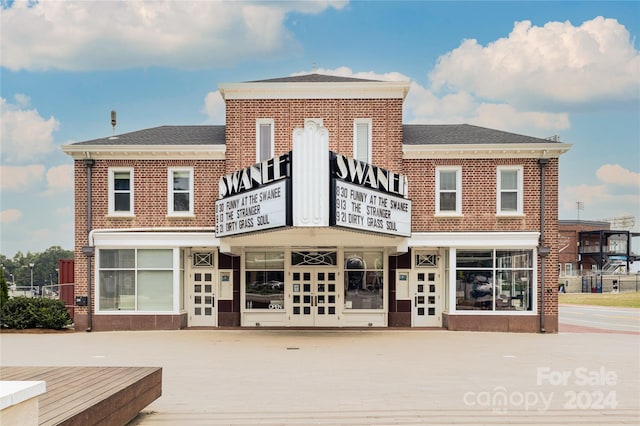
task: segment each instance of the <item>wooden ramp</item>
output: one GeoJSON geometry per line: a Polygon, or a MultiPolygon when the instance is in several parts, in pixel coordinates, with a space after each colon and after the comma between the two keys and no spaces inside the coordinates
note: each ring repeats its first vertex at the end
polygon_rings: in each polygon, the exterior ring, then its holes
{"type": "Polygon", "coordinates": [[[39,425],[76,425],[80,426],[99,425],[125,425],[135,417],[142,409],[162,395],[162,368],[156,367],[0,367],[0,380],[14,380],[18,381],[37,380],[46,381],[46,391],[39,399],[39,425]]]}

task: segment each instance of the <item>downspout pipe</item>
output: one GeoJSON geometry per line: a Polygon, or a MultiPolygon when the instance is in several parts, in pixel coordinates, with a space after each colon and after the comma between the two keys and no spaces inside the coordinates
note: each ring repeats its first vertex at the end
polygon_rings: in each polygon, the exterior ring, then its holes
{"type": "Polygon", "coordinates": [[[540,240],[538,248],[538,254],[541,260],[540,275],[541,279],[540,294],[540,332],[545,334],[545,295],[546,291],[545,286],[545,269],[546,257],[550,252],[550,248],[544,245],[545,237],[545,169],[549,159],[542,158],[537,161],[540,169],[540,240]]]}
{"type": "Polygon", "coordinates": [[[95,160],[88,158],[83,160],[86,169],[87,191],[87,245],[82,247],[82,251],[85,255],[87,259],[87,332],[92,332],[92,270],[91,265],[94,254],[94,248],[90,241],[90,235],[92,228],[92,169],[95,164],[95,160]]]}

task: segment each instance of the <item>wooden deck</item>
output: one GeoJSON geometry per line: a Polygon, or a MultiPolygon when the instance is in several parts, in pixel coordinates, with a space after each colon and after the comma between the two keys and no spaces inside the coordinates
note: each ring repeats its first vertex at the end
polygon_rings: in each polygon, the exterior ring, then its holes
{"type": "Polygon", "coordinates": [[[125,425],[135,417],[142,409],[162,395],[162,369],[158,367],[0,367],[0,380],[40,380],[46,382],[46,393],[39,397],[39,425],[76,425],[80,426],[97,425],[125,425]]]}

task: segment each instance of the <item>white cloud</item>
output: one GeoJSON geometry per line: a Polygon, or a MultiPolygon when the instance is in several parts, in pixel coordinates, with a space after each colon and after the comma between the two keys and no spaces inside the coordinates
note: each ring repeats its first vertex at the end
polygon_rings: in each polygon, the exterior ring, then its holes
{"type": "Polygon", "coordinates": [[[32,70],[55,69],[71,70],[116,69],[153,66],[164,66],[188,69],[231,65],[246,59],[270,58],[300,49],[284,24],[285,17],[292,12],[312,14],[331,8],[339,9],[345,6],[345,1],[288,2],[154,1],[109,1],[91,2],[69,1],[42,1],[35,3],[19,0],[2,12],[3,37],[0,46],[2,50],[2,65],[12,70],[28,69],[32,70]]]}
{"type": "Polygon", "coordinates": [[[26,166],[0,166],[0,189],[4,191],[24,191],[42,183],[44,176],[45,167],[42,165],[28,165],[26,166]]]}
{"type": "Polygon", "coordinates": [[[50,168],[47,172],[46,175],[48,189],[47,193],[55,193],[65,191],[73,191],[74,187],[74,169],[73,165],[61,165],[50,168]]]}
{"type": "MultiPolygon", "coordinates": [[[[607,164],[602,166],[596,171],[596,175],[600,181],[610,184],[625,185],[640,187],[640,173],[633,172],[617,164],[607,164]]],[[[640,203],[640,199],[636,201],[640,203]]]]}
{"type": "MultiPolygon", "coordinates": [[[[519,110],[509,104],[484,102],[469,92],[462,90],[456,92],[439,95],[399,72],[382,73],[368,72],[355,72],[347,67],[340,67],[336,69],[320,69],[312,71],[320,74],[388,81],[410,81],[410,90],[404,103],[405,115],[405,122],[417,124],[453,124],[466,123],[471,124],[537,136],[550,136],[559,131],[570,127],[569,117],[567,113],[556,113],[541,111],[519,110]]],[[[306,71],[292,74],[295,76],[310,73],[306,71]]]]}
{"type": "Polygon", "coordinates": [[[550,22],[542,27],[533,26],[529,21],[517,22],[508,37],[499,39],[484,46],[478,44],[476,40],[466,40],[456,49],[440,57],[436,66],[430,74],[431,88],[436,91],[442,89],[457,91],[464,90],[482,98],[507,102],[513,105],[545,105],[549,107],[589,102],[638,100],[640,91],[640,52],[634,48],[634,43],[625,27],[613,19],[598,17],[574,27],[570,22],[550,22]]]}
{"type": "Polygon", "coordinates": [[[225,112],[225,104],[223,99],[219,92],[210,92],[206,95],[204,108],[203,110],[207,115],[209,117],[207,121],[212,123],[219,124],[224,124],[226,119],[225,112]]]}
{"type": "Polygon", "coordinates": [[[42,157],[55,149],[53,142],[53,132],[59,129],[59,122],[53,117],[46,119],[41,116],[36,109],[28,109],[29,98],[25,95],[19,94],[15,96],[16,104],[8,103],[5,98],[0,98],[0,138],[2,142],[2,158],[4,163],[19,164],[42,157]]]}
{"type": "Polygon", "coordinates": [[[20,210],[14,209],[9,209],[1,211],[0,212],[0,223],[6,224],[14,222],[18,220],[22,216],[22,212],[20,210]]]}
{"type": "Polygon", "coordinates": [[[635,216],[639,224],[640,222],[640,173],[631,171],[617,164],[608,164],[600,167],[596,172],[596,176],[601,183],[596,185],[583,184],[561,188],[559,197],[560,203],[560,210],[573,217],[577,217],[576,202],[579,201],[583,203],[584,211],[581,215],[582,218],[595,219],[602,219],[623,216],[635,216]]]}

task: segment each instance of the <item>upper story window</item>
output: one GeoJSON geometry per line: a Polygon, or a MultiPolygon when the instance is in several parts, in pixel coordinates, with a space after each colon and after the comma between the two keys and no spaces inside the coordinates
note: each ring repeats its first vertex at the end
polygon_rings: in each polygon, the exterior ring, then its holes
{"type": "Polygon", "coordinates": [[[519,215],[523,214],[523,170],[521,166],[506,166],[497,168],[497,215],[519,215]]]}
{"type": "Polygon", "coordinates": [[[274,157],[274,119],[262,118],[256,120],[256,162],[258,163],[274,157]]]}
{"type": "Polygon", "coordinates": [[[169,168],[168,173],[168,214],[177,216],[186,215],[192,215],[194,210],[193,181],[193,168],[169,168]]]}
{"type": "Polygon", "coordinates": [[[445,215],[460,215],[462,212],[461,206],[462,202],[461,173],[461,167],[436,167],[436,214],[445,215]]]}
{"type": "Polygon", "coordinates": [[[354,135],[353,158],[368,163],[372,163],[372,134],[371,130],[372,124],[372,119],[367,119],[359,118],[354,120],[354,135]]]}
{"type": "Polygon", "coordinates": [[[109,168],[109,178],[108,186],[109,190],[108,199],[108,207],[109,215],[120,215],[124,216],[133,215],[134,211],[134,199],[133,168],[109,168]]]}

